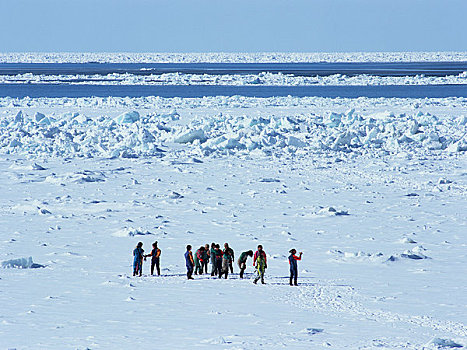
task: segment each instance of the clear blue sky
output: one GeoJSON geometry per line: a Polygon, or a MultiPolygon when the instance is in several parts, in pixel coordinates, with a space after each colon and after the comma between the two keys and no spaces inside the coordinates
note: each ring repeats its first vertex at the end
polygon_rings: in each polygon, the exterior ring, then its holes
{"type": "Polygon", "coordinates": [[[467,0],[260,0],[0,0],[0,52],[19,51],[86,51],[203,52],[222,51],[231,52],[281,51],[290,52],[363,51],[467,51],[467,0]]]}

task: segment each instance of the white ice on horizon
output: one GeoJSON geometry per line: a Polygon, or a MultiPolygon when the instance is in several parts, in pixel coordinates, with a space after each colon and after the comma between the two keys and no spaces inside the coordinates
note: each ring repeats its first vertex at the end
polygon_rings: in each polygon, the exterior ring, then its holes
{"type": "Polygon", "coordinates": [[[391,85],[435,85],[458,84],[467,84],[467,71],[457,75],[435,76],[418,75],[414,76],[391,76],[361,75],[349,76],[342,74],[337,74],[326,76],[304,76],[289,74],[263,72],[258,74],[231,74],[221,75],[199,74],[172,73],[141,75],[115,73],[106,75],[45,75],[28,73],[17,75],[0,75],[0,84],[49,84],[72,85],[142,85],[151,86],[174,85],[207,85],[212,86],[216,85],[229,86],[368,86],[391,85]]]}
{"type": "Polygon", "coordinates": [[[34,52],[12,53],[0,53],[0,63],[85,63],[89,62],[106,63],[214,63],[218,62],[227,63],[255,63],[314,62],[438,62],[442,61],[459,62],[467,62],[467,52],[362,52],[334,53],[283,53],[279,52],[249,53],[138,53],[131,52],[127,53],[81,53],[77,52],[45,53],[34,52]]]}

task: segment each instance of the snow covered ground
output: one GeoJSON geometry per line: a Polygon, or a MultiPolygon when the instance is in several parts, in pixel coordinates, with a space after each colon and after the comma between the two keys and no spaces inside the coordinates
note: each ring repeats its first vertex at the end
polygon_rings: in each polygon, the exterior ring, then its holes
{"type": "Polygon", "coordinates": [[[211,62],[238,63],[263,63],[294,62],[429,62],[450,61],[454,62],[467,61],[467,52],[353,52],[345,53],[341,52],[327,53],[285,53],[281,52],[259,53],[139,53],[132,52],[126,53],[78,53],[67,52],[47,53],[15,52],[7,53],[0,53],[0,63],[84,63],[88,62],[109,63],[188,63],[211,62]]]}
{"type": "Polygon", "coordinates": [[[467,146],[467,99],[400,99],[248,98],[236,96],[195,99],[130,98],[36,99],[0,99],[0,241],[0,348],[26,349],[125,349],[129,348],[272,349],[446,349],[467,346],[466,242],[467,146]],[[265,286],[252,284],[250,259],[245,280],[238,279],[238,266],[228,281],[198,275],[194,281],[186,281],[183,254],[187,243],[195,248],[210,242],[229,242],[237,255],[262,243],[269,260],[265,286]],[[131,277],[132,251],[139,240],[147,253],[156,239],[161,249],[162,277],[149,277],[149,261],[144,264],[142,278],[131,277]],[[292,248],[305,252],[299,265],[299,287],[288,286],[288,251],[292,248]]]}

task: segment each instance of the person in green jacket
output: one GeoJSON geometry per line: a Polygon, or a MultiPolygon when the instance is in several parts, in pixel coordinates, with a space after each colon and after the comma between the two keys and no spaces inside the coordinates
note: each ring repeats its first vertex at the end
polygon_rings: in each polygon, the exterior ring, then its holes
{"type": "Polygon", "coordinates": [[[260,278],[262,284],[265,284],[264,279],[264,275],[265,271],[267,268],[267,260],[265,251],[263,249],[262,245],[258,245],[258,250],[255,252],[253,260],[253,266],[255,266],[257,271],[257,277],[255,278],[253,283],[256,284],[260,278]]]}
{"type": "Polygon", "coordinates": [[[238,265],[240,269],[240,275],[239,273],[240,278],[243,278],[244,272],[246,268],[246,264],[248,257],[253,257],[253,251],[251,250],[243,252],[242,252],[238,260],[238,265]]]}

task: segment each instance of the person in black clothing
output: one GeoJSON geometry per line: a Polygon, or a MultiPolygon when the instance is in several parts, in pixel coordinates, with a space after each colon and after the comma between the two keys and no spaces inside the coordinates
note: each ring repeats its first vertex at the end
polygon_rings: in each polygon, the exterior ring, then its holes
{"type": "Polygon", "coordinates": [[[216,268],[216,272],[219,278],[223,277],[222,276],[222,269],[223,257],[223,253],[221,249],[219,244],[216,244],[215,249],[216,268]]]}
{"type": "Polygon", "coordinates": [[[211,276],[213,276],[217,275],[218,271],[217,273],[216,256],[216,244],[213,242],[211,245],[210,253],[211,269],[211,276]]]}
{"type": "MultiPolygon", "coordinates": [[[[233,266],[234,256],[234,252],[232,248],[230,248],[228,243],[225,243],[224,246],[224,257],[227,251],[227,255],[231,256],[230,257],[230,260],[228,261],[228,265],[230,269],[230,272],[233,273],[233,266]]],[[[227,278],[227,275],[226,276],[227,278]]]]}
{"type": "Polygon", "coordinates": [[[248,250],[250,251],[243,252],[240,256],[238,260],[238,265],[240,269],[240,273],[239,276],[242,280],[243,278],[244,272],[246,269],[246,261],[247,263],[248,256],[253,257],[253,252],[252,250],[248,250]]]}
{"type": "Polygon", "coordinates": [[[151,257],[151,275],[154,275],[154,267],[156,267],[157,271],[157,273],[160,277],[160,258],[161,250],[160,250],[157,245],[158,243],[157,241],[152,244],[152,246],[153,248],[150,254],[146,255],[145,258],[147,257],[151,257]]]}

